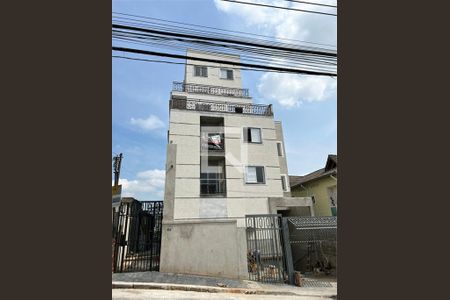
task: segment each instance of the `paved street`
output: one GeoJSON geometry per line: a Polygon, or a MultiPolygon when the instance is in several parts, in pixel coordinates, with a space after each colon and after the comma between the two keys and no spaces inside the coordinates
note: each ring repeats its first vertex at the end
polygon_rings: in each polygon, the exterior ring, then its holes
{"type": "Polygon", "coordinates": [[[190,299],[194,300],[199,299],[224,300],[249,300],[270,299],[285,300],[292,299],[309,300],[332,299],[334,298],[311,296],[286,296],[264,295],[250,295],[240,294],[218,293],[206,293],[200,292],[178,291],[154,290],[125,289],[112,289],[112,299],[116,300],[141,299],[190,299]]]}

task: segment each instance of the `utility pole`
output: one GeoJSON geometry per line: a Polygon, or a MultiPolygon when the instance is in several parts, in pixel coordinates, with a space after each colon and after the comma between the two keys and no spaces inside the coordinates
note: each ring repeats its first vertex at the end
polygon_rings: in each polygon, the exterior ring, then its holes
{"type": "Polygon", "coordinates": [[[120,173],[121,163],[122,157],[123,157],[121,152],[120,154],[113,157],[113,161],[114,161],[113,165],[114,177],[114,186],[118,186],[120,173]]]}

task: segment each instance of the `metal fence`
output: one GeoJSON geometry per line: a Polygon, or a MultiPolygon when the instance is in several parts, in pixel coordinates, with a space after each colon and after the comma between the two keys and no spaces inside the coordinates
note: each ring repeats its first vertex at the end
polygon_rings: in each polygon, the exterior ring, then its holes
{"type": "Polygon", "coordinates": [[[169,105],[170,109],[179,109],[201,111],[215,112],[228,113],[234,113],[254,115],[267,116],[273,116],[272,106],[270,105],[254,104],[236,103],[213,101],[208,101],[196,99],[171,99],[169,105]]]}
{"type": "Polygon", "coordinates": [[[133,201],[126,203],[121,203],[119,210],[113,217],[113,272],[159,271],[160,252],[163,203],[162,201],[133,201]]]}
{"type": "Polygon", "coordinates": [[[248,272],[250,280],[254,280],[262,282],[273,283],[284,283],[287,278],[287,274],[285,270],[285,262],[283,250],[283,243],[281,223],[281,215],[246,215],[247,250],[248,272]]]}
{"type": "Polygon", "coordinates": [[[337,267],[336,253],[337,247],[337,217],[285,217],[289,232],[288,236],[292,258],[288,263],[292,264],[293,269],[307,275],[335,275],[337,267]]]}
{"type": "MultiPolygon", "coordinates": [[[[250,280],[275,283],[287,283],[294,284],[294,272],[298,271],[306,275],[335,275],[337,266],[336,259],[337,231],[337,217],[281,217],[281,215],[270,215],[247,215],[246,218],[248,271],[250,280]]],[[[303,286],[325,286],[328,282],[320,282],[312,278],[306,278],[303,286]]]]}
{"type": "Polygon", "coordinates": [[[244,98],[250,98],[248,89],[232,88],[228,87],[216,86],[197,84],[180,82],[174,81],[173,84],[173,91],[193,93],[214,95],[221,96],[235,97],[244,98]]]}

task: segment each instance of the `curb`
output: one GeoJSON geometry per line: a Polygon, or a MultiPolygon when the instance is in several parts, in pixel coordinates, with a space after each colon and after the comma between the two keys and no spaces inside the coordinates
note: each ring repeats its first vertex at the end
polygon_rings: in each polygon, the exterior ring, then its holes
{"type": "MultiPolygon", "coordinates": [[[[268,295],[277,295],[298,296],[303,295],[298,293],[286,291],[270,290],[259,289],[237,288],[226,288],[205,286],[193,285],[172,284],[162,283],[155,283],[133,282],[124,282],[116,281],[112,283],[112,289],[152,289],[167,290],[190,291],[200,292],[217,293],[234,293],[245,294],[268,295]]],[[[332,294],[307,294],[307,296],[314,297],[324,297],[328,298],[337,297],[334,293],[332,294]]]]}

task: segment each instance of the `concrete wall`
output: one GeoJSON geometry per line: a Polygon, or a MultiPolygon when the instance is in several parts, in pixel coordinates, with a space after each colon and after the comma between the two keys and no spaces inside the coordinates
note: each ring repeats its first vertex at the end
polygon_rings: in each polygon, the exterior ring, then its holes
{"type": "MultiPolygon", "coordinates": [[[[239,218],[243,219],[246,214],[259,214],[268,213],[267,197],[283,197],[281,183],[280,168],[276,142],[277,136],[274,122],[272,117],[262,116],[249,116],[236,114],[201,112],[172,109],[170,113],[169,136],[169,143],[177,145],[177,149],[174,160],[176,161],[176,174],[173,180],[176,187],[174,194],[173,216],[175,220],[207,218],[239,218]],[[227,198],[200,198],[200,116],[216,116],[224,118],[226,173],[227,198]],[[262,184],[245,184],[245,165],[265,166],[265,176],[266,182],[262,184]],[[261,128],[262,144],[244,143],[243,138],[243,127],[256,127],[261,128]]],[[[243,221],[239,220],[238,225],[243,227],[243,221]]]]}
{"type": "Polygon", "coordinates": [[[276,214],[280,210],[292,210],[289,214],[291,216],[296,216],[295,212],[298,212],[301,216],[305,215],[305,211],[309,212],[311,217],[315,215],[312,199],[309,197],[272,197],[268,199],[269,209],[269,214],[276,214]],[[304,208],[309,208],[309,210],[302,209],[304,208]]]}
{"type": "MultiPolygon", "coordinates": [[[[192,83],[210,85],[227,87],[236,88],[242,88],[241,72],[235,65],[234,67],[229,65],[198,61],[188,59],[185,70],[185,83],[192,83]],[[208,77],[198,77],[194,76],[194,65],[205,66],[214,66],[212,67],[208,67],[208,77]],[[221,79],[220,76],[220,68],[233,68],[233,74],[234,78],[233,80],[221,79]]],[[[187,53],[188,56],[212,59],[220,60],[224,60],[236,62],[240,62],[239,56],[234,56],[222,54],[217,55],[200,52],[192,50],[188,50],[187,53]]]]}
{"type": "Polygon", "coordinates": [[[220,219],[237,219],[237,227],[245,227],[245,222],[244,218],[246,214],[265,214],[269,212],[268,199],[265,197],[249,197],[239,197],[233,198],[229,197],[225,198],[177,198],[174,207],[174,219],[179,220],[220,219]]]}
{"type": "Polygon", "coordinates": [[[176,161],[177,144],[168,144],[166,154],[166,165],[165,188],[164,199],[163,220],[173,220],[174,216],[174,207],[175,191],[175,187],[176,181],[175,183],[176,170],[177,166],[176,161]]]}
{"type": "Polygon", "coordinates": [[[236,227],[236,221],[227,220],[229,221],[173,222],[163,221],[160,270],[162,272],[203,275],[240,279],[247,279],[246,242],[245,229],[236,227]]]}
{"type": "Polygon", "coordinates": [[[337,185],[337,181],[334,179],[328,176],[302,185],[306,188],[306,190],[299,186],[297,186],[291,190],[293,196],[303,197],[307,196],[311,197],[313,195],[315,200],[314,209],[316,216],[330,216],[332,215],[329,202],[329,197],[328,193],[327,188],[337,185]]]}
{"type": "Polygon", "coordinates": [[[284,193],[284,196],[287,197],[291,196],[290,188],[287,162],[287,158],[285,148],[284,137],[282,127],[282,123],[279,121],[275,121],[275,126],[276,142],[282,143],[281,144],[282,152],[282,156],[278,156],[280,169],[280,173],[281,175],[285,175],[285,180],[287,189],[284,193]]]}

